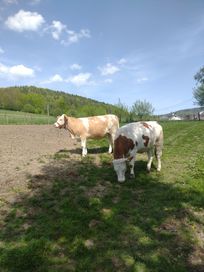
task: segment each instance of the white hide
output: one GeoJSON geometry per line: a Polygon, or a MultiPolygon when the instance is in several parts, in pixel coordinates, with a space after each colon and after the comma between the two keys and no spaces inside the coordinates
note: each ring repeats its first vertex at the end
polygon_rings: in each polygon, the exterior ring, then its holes
{"type": "MultiPolygon", "coordinates": [[[[130,165],[130,173],[131,177],[134,177],[134,166],[136,153],[141,153],[146,152],[148,156],[147,170],[148,172],[151,170],[151,166],[155,152],[155,154],[158,162],[157,171],[161,171],[161,159],[163,143],[163,131],[161,126],[157,122],[153,121],[146,122],[137,122],[128,124],[118,129],[116,133],[115,140],[121,135],[132,141],[134,144],[134,148],[127,153],[129,154],[123,154],[123,158],[115,159],[113,161],[114,170],[116,171],[119,183],[125,181],[126,162],[128,161],[130,165]],[[148,137],[148,145],[144,137],[148,137]]],[[[115,149],[114,153],[117,152],[115,149]]]]}

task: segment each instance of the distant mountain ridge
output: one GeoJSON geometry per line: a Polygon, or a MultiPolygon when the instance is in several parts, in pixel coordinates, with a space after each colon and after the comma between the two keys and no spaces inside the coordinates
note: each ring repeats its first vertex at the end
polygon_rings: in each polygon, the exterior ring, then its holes
{"type": "Polygon", "coordinates": [[[199,107],[195,108],[191,108],[187,109],[179,110],[175,112],[173,112],[177,115],[184,116],[182,115],[193,114],[198,114],[198,112],[204,111],[204,107],[199,107]]]}
{"type": "Polygon", "coordinates": [[[184,118],[188,117],[188,116],[193,118],[193,116],[197,117],[199,112],[204,111],[204,107],[197,107],[195,108],[189,108],[181,110],[175,111],[165,114],[160,115],[161,118],[168,118],[174,115],[180,117],[184,118]]]}

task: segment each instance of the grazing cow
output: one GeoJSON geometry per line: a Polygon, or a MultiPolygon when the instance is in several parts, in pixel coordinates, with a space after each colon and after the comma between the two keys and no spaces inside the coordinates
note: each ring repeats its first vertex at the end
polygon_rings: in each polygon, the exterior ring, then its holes
{"type": "Polygon", "coordinates": [[[137,122],[128,124],[123,126],[118,129],[114,141],[114,158],[113,162],[114,170],[116,171],[119,182],[125,182],[126,162],[128,161],[130,165],[130,173],[131,177],[134,177],[134,167],[136,152],[140,153],[147,152],[148,157],[147,170],[150,171],[153,158],[154,152],[158,162],[157,171],[161,171],[161,159],[163,143],[163,130],[161,126],[155,121],[150,121],[146,122],[137,122]]]}
{"type": "Polygon", "coordinates": [[[111,153],[113,148],[113,142],[115,134],[119,126],[119,121],[117,116],[115,115],[107,114],[109,115],[94,116],[90,117],[78,118],[70,117],[64,114],[58,117],[57,118],[57,122],[54,124],[56,128],[63,128],[69,131],[71,135],[72,138],[78,137],[81,138],[82,154],[82,156],[86,156],[87,154],[86,142],[87,138],[102,138],[107,135],[109,140],[109,153],[111,153]]]}

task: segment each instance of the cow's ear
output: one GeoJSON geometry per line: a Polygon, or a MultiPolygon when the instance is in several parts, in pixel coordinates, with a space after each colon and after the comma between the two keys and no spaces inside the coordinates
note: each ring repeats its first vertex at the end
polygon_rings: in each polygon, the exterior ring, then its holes
{"type": "Polygon", "coordinates": [[[64,123],[67,124],[68,124],[68,118],[64,113],[64,123]]]}

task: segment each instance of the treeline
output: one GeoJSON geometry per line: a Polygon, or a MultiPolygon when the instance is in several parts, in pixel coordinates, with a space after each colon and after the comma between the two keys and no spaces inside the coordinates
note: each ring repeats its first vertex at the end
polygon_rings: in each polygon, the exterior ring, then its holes
{"type": "Polygon", "coordinates": [[[116,114],[125,121],[128,121],[130,117],[127,110],[117,106],[100,102],[90,99],[76,95],[69,94],[64,92],[54,91],[49,89],[34,87],[36,86],[16,86],[12,87],[0,88],[0,109],[19,111],[32,113],[43,114],[48,114],[52,116],[56,116],[65,113],[69,115],[77,117],[86,116],[107,114],[111,113],[116,114]]]}

